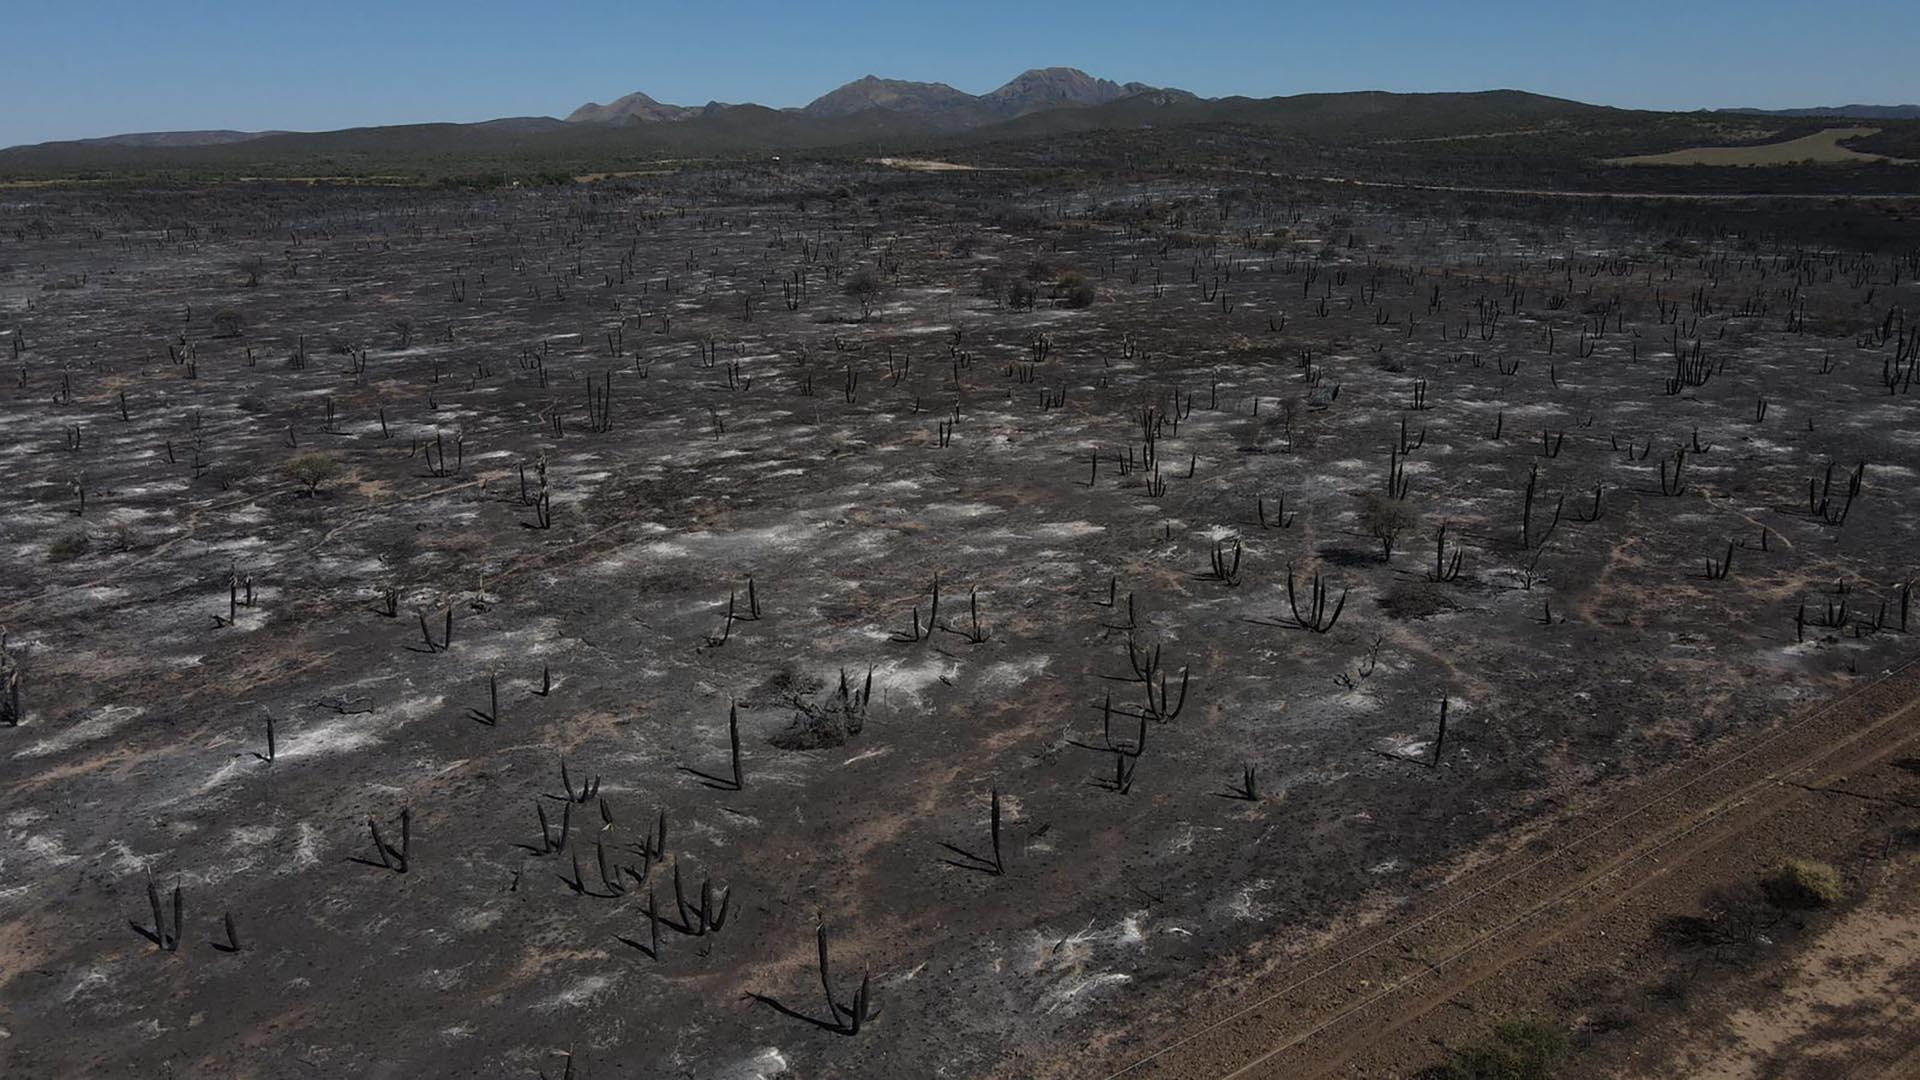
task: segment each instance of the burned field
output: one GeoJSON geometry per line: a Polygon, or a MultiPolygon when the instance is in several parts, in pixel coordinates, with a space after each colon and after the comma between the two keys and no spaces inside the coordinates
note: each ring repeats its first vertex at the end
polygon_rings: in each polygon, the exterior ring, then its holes
{"type": "Polygon", "coordinates": [[[1768,724],[1905,660],[1917,518],[1920,242],[1831,244],[1716,212],[1289,185],[793,168],[697,170],[617,185],[503,192],[237,187],[187,191],[11,190],[0,218],[0,329],[10,361],[0,402],[0,721],[0,1058],[8,1075],[560,1075],[641,1077],[1102,1075],[1177,1033],[1181,1012],[1443,881],[1587,796],[1768,724]]]}

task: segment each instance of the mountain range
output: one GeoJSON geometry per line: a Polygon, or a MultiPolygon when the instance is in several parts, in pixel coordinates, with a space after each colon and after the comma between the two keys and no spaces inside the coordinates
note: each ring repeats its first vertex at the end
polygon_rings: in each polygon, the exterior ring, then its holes
{"type": "Polygon", "coordinates": [[[865,76],[792,109],[714,102],[696,106],[665,103],[639,92],[577,108],[565,118],[523,115],[479,122],[384,125],[311,132],[175,131],[54,142],[0,149],[0,179],[123,179],[135,177],[329,177],[547,179],[635,168],[667,158],[755,156],[804,152],[939,156],[969,146],[1044,146],[1078,134],[1172,132],[1237,131],[1386,154],[1468,152],[1478,145],[1448,140],[1525,137],[1540,152],[1599,159],[1728,139],[1733,126],[1746,141],[1763,142],[1783,132],[1809,133],[1827,116],[1858,116],[1888,128],[1894,153],[1920,138],[1920,120],[1899,119],[1913,107],[1848,107],[1769,114],[1740,110],[1665,113],[1618,109],[1514,90],[1425,93],[1362,91],[1267,97],[1202,98],[1184,90],[1097,78],[1075,68],[1031,69],[986,94],[970,94],[947,84],[865,76]]]}
{"type": "MultiPolygon", "coordinates": [[[[486,152],[530,139],[571,146],[605,145],[615,131],[632,135],[622,142],[695,152],[823,147],[869,140],[951,135],[979,130],[1016,136],[1171,123],[1224,122],[1310,124],[1342,118],[1386,120],[1385,114],[1410,109],[1413,116],[1454,109],[1462,101],[1519,119],[1566,112],[1613,112],[1608,108],[1512,91],[1490,91],[1473,94],[1390,94],[1358,92],[1267,98],[1203,98],[1185,90],[1098,78],[1071,66],[1029,69],[988,93],[973,95],[945,83],[864,76],[817,97],[803,106],[777,109],[755,104],[670,105],[637,90],[606,103],[584,103],[562,119],[543,116],[510,117],[474,123],[390,125],[315,132],[211,130],[142,132],[0,148],[0,160],[98,160],[109,151],[198,152],[210,159],[224,149],[260,143],[277,151],[282,143],[362,146],[396,144],[416,135],[442,152],[462,152],[466,143],[486,152]]],[[[1723,108],[1717,114],[1793,119],[1834,118],[1893,121],[1920,119],[1920,105],[1851,105],[1789,109],[1723,108]]]]}
{"type": "MultiPolygon", "coordinates": [[[[837,88],[803,106],[785,111],[816,119],[837,119],[877,110],[916,119],[930,127],[947,130],[973,128],[1044,110],[1092,107],[1139,95],[1155,95],[1180,100],[1201,100],[1186,91],[1159,88],[1136,82],[1117,83],[1068,66],[1027,70],[988,94],[972,95],[944,83],[903,80],[868,75],[837,88]]],[[[570,123],[672,122],[695,118],[729,106],[713,103],[700,107],[665,104],[637,91],[605,105],[590,102],[573,111],[566,119],[570,123]]]]}
{"type": "MultiPolygon", "coordinates": [[[[495,132],[508,129],[528,135],[559,128],[562,124],[611,125],[670,123],[705,119],[724,129],[764,122],[764,114],[777,113],[804,120],[841,121],[871,113],[855,125],[863,134],[899,134],[909,128],[916,132],[963,131],[1053,109],[1095,107],[1138,96],[1164,105],[1204,100],[1184,90],[1158,88],[1137,82],[1117,83],[1070,67],[1029,69],[988,94],[972,95],[947,84],[865,76],[816,98],[805,106],[777,110],[754,104],[737,105],[715,102],[694,106],[663,103],[643,92],[634,91],[605,104],[591,101],[573,110],[563,121],[548,117],[514,117],[457,126],[495,132]]],[[[144,132],[35,144],[39,147],[185,148],[221,146],[298,132],[208,130],[144,132]]],[[[388,125],[394,129],[440,125],[388,125]]]]}
{"type": "MultiPolygon", "coordinates": [[[[1185,90],[1098,78],[1071,66],[1029,69],[988,93],[970,94],[945,83],[863,76],[797,107],[775,109],[760,105],[711,102],[697,106],[664,103],[638,90],[605,103],[584,103],[562,119],[542,116],[511,117],[475,123],[394,125],[315,133],[223,130],[143,132],[0,149],[3,155],[69,156],[84,150],[206,150],[293,138],[360,143],[419,133],[434,141],[488,142],[531,137],[578,145],[582,140],[564,131],[659,129],[641,142],[688,149],[743,149],[760,142],[770,149],[833,145],[868,139],[890,139],[1005,128],[1014,135],[1160,123],[1260,122],[1282,101],[1289,117],[1367,116],[1411,104],[1415,109],[1463,98],[1538,115],[1543,104],[1599,111],[1602,107],[1503,90],[1471,95],[1445,94],[1386,95],[1371,92],[1301,95],[1289,98],[1203,98],[1185,90]]],[[[1726,108],[1716,113],[1761,117],[1920,120],[1920,105],[1847,105],[1790,109],[1726,108]]]]}

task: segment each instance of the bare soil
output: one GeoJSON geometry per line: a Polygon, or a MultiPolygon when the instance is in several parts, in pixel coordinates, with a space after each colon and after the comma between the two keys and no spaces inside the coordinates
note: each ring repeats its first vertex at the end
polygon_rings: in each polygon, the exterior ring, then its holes
{"type": "Polygon", "coordinates": [[[1888,156],[1860,152],[1842,145],[1843,141],[1864,138],[1878,133],[1879,129],[1867,127],[1836,127],[1791,139],[1751,146],[1713,146],[1697,147],[1664,153],[1610,159],[1609,164],[1634,165],[1768,166],[1803,164],[1836,164],[1896,161],[1888,156]]]}

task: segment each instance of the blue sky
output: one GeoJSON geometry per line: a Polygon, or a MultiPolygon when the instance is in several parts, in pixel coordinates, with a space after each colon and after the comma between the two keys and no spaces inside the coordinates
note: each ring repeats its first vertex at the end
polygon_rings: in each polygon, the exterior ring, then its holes
{"type": "Polygon", "coordinates": [[[211,128],[321,128],[567,112],[580,103],[642,89],[660,100],[692,105],[717,100],[794,106],[864,73],[944,82],[977,94],[1032,66],[1069,65],[1111,78],[1183,87],[1208,96],[1372,89],[1404,91],[1516,88],[1620,106],[1662,108],[1915,102],[1920,92],[1913,51],[1920,38],[1920,0],[1754,0],[1405,2],[1253,0],[971,1],[963,4],[762,2],[704,3],[390,0],[386,3],[171,0],[9,0],[0,7],[0,145],[136,131],[211,128]]]}

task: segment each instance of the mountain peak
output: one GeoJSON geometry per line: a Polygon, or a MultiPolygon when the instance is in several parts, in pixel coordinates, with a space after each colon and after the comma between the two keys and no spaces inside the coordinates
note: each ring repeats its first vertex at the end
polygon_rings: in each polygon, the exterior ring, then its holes
{"type": "Polygon", "coordinates": [[[661,103],[642,92],[636,91],[619,98],[606,105],[590,102],[573,111],[565,119],[572,123],[614,123],[631,120],[648,122],[682,120],[694,115],[698,111],[680,106],[661,103]]]}
{"type": "Polygon", "coordinates": [[[1122,85],[1109,80],[1094,77],[1079,69],[1070,67],[1033,68],[1018,75],[1001,87],[983,96],[982,100],[1003,114],[1016,115],[1047,108],[1096,106],[1156,88],[1137,83],[1122,85]]]}

